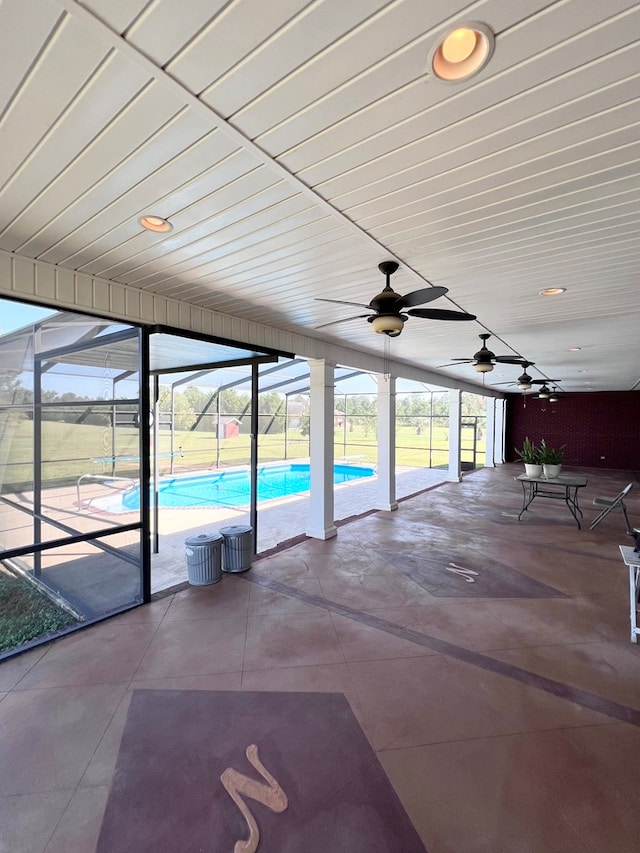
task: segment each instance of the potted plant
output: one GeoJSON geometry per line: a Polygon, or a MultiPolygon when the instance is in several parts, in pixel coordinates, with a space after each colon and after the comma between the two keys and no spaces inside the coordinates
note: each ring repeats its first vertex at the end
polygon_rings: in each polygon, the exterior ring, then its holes
{"type": "Polygon", "coordinates": [[[539,449],[539,459],[543,466],[544,476],[548,479],[558,478],[564,457],[564,451],[565,445],[559,448],[552,448],[547,445],[545,440],[542,438],[539,449]]]}
{"type": "Polygon", "coordinates": [[[525,464],[525,472],[527,477],[534,478],[542,476],[543,468],[540,458],[540,450],[527,436],[523,442],[522,449],[515,448],[515,451],[525,464]]]}

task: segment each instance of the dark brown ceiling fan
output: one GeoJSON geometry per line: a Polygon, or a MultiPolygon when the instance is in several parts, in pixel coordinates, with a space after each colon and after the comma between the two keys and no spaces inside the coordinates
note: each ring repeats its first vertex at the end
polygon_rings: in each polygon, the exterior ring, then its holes
{"type": "Polygon", "coordinates": [[[532,380],[532,384],[542,385],[541,386],[536,396],[540,399],[548,399],[555,398],[554,402],[558,399],[558,392],[555,386],[562,380],[552,379],[546,379],[544,380],[532,380]],[[553,389],[549,388],[549,384],[553,384],[554,388],[553,389]]]}
{"type": "Polygon", "coordinates": [[[495,385],[516,385],[521,390],[525,391],[530,389],[535,385],[541,385],[540,389],[537,395],[540,399],[547,399],[553,397],[558,400],[560,393],[555,386],[562,380],[550,379],[534,379],[526,373],[527,367],[534,365],[528,361],[523,363],[525,371],[515,382],[510,382],[492,383],[495,385]],[[553,389],[549,389],[549,385],[553,385],[553,389]]]}
{"type": "Polygon", "coordinates": [[[414,308],[413,306],[425,304],[443,296],[448,292],[448,288],[432,286],[413,291],[403,296],[393,290],[390,283],[391,276],[397,271],[399,264],[394,261],[386,261],[377,266],[386,278],[385,288],[367,304],[348,301],[319,298],[316,301],[355,306],[360,308],[367,309],[369,313],[361,314],[326,323],[316,327],[321,328],[358,319],[366,319],[372,326],[375,332],[395,338],[402,333],[405,321],[411,317],[438,320],[465,321],[475,320],[477,316],[463,312],[433,308],[414,308]]]}
{"type": "Polygon", "coordinates": [[[450,364],[440,365],[441,368],[455,366],[466,363],[472,364],[474,368],[477,372],[484,373],[492,371],[496,363],[505,364],[530,365],[532,364],[521,357],[513,355],[496,356],[486,345],[486,341],[492,336],[488,333],[482,333],[479,336],[483,343],[481,348],[474,354],[472,358],[454,358],[450,364]]]}
{"type": "Polygon", "coordinates": [[[502,385],[513,385],[517,386],[519,390],[525,391],[530,389],[534,383],[538,383],[527,372],[528,368],[535,365],[535,363],[526,361],[522,361],[521,364],[523,368],[523,373],[514,381],[507,382],[491,383],[495,386],[502,385]]]}

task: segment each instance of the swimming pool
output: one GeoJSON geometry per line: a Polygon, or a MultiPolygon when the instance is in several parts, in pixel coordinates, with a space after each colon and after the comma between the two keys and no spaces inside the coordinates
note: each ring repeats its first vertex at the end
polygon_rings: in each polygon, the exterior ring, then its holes
{"type": "MultiPolygon", "coordinates": [[[[161,479],[159,485],[159,507],[205,507],[209,506],[228,507],[244,506],[250,504],[250,485],[249,470],[239,470],[161,479]]],[[[257,497],[258,503],[308,491],[310,487],[310,465],[306,463],[263,466],[258,469],[257,497]]],[[[334,485],[372,476],[376,473],[372,467],[337,463],[334,467],[334,485]]],[[[140,508],[140,491],[138,485],[120,494],[121,511],[132,511],[140,508]]]]}

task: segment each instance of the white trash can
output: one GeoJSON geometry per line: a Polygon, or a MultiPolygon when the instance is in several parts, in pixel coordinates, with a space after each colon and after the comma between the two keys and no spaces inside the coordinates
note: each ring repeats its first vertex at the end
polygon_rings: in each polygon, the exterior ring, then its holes
{"type": "Polygon", "coordinates": [[[223,528],[219,531],[223,539],[222,552],[222,568],[225,573],[243,572],[251,568],[253,551],[252,544],[252,526],[235,525],[223,528]]]}
{"type": "Polygon", "coordinates": [[[212,584],[220,581],[222,576],[221,565],[221,549],[223,542],[223,536],[214,532],[214,534],[202,534],[190,537],[185,540],[186,558],[189,584],[198,586],[212,584]]]}

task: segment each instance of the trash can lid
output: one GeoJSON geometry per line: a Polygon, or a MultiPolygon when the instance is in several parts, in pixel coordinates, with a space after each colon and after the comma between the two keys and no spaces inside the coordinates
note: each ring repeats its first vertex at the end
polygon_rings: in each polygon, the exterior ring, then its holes
{"type": "Polygon", "coordinates": [[[220,534],[223,536],[231,536],[249,533],[253,532],[251,526],[236,525],[234,526],[230,526],[220,529],[220,534]]]}
{"type": "Polygon", "coordinates": [[[185,539],[185,546],[191,546],[206,545],[220,540],[224,537],[217,533],[213,533],[211,534],[201,534],[192,536],[185,539]]]}

